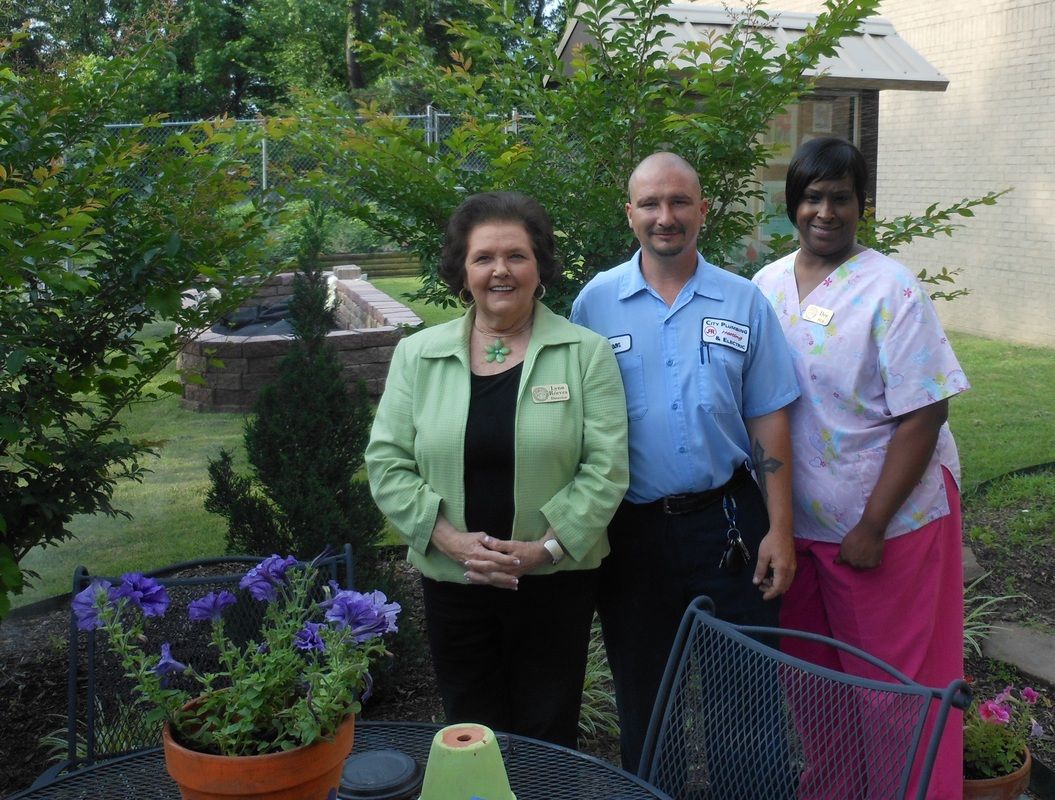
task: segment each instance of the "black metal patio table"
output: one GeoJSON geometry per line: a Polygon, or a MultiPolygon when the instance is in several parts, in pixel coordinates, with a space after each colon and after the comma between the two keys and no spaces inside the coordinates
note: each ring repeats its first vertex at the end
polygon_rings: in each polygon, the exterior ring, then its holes
{"type": "MultiPolygon", "coordinates": [[[[668,796],[627,772],[594,757],[545,742],[513,735],[497,734],[511,787],[518,800],[668,800],[668,796]]],[[[59,778],[46,785],[11,796],[10,800],[81,800],[103,798],[110,800],[180,800],[179,791],[166,772],[163,753],[157,748],[99,763],[59,778]]],[[[392,749],[404,752],[425,767],[433,737],[440,726],[424,723],[361,721],[356,726],[353,753],[392,749]]]]}

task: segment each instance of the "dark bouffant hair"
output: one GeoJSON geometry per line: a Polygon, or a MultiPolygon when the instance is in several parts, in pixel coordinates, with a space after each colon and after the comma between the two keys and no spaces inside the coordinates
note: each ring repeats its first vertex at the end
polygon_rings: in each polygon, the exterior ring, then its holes
{"type": "Polygon", "coordinates": [[[835,137],[823,137],[808,141],[801,145],[792,158],[786,178],[785,194],[789,219],[795,225],[797,208],[807,187],[812,183],[821,180],[838,180],[848,175],[852,178],[859,205],[859,214],[863,216],[866,205],[866,189],[868,177],[868,169],[864,156],[851,142],[835,137]]]}
{"type": "Polygon", "coordinates": [[[482,223],[503,222],[521,224],[530,237],[534,256],[538,265],[541,284],[551,286],[561,274],[561,268],[556,258],[552,222],[543,207],[531,197],[515,192],[485,192],[470,196],[454,211],[447,223],[441,260],[438,270],[439,276],[455,296],[465,287],[465,265],[469,237],[473,229],[482,223]]]}

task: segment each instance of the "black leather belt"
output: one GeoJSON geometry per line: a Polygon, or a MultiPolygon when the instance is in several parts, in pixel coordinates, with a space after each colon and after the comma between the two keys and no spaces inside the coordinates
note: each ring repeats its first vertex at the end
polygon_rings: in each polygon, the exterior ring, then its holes
{"type": "Polygon", "coordinates": [[[674,494],[663,497],[649,503],[639,504],[639,508],[660,508],[666,515],[680,515],[699,512],[720,500],[724,494],[739,488],[747,480],[751,480],[751,474],[745,465],[736,469],[729,481],[724,486],[698,492],[674,494]]]}

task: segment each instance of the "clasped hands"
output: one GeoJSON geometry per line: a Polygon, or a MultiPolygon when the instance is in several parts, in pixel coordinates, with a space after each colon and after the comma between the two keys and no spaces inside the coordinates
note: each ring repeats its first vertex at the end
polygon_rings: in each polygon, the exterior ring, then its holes
{"type": "MultiPolygon", "coordinates": [[[[517,541],[497,539],[483,532],[463,532],[456,529],[441,515],[437,520],[430,542],[443,553],[465,569],[464,575],[467,583],[516,590],[520,576],[550,562],[550,556],[540,541],[517,541]]],[[[552,535],[552,531],[548,531],[546,539],[552,535]]]]}

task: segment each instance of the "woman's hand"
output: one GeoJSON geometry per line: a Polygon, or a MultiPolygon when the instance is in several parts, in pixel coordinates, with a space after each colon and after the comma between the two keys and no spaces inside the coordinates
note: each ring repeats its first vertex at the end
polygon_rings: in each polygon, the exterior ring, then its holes
{"type": "Polygon", "coordinates": [[[857,569],[873,569],[881,564],[885,542],[885,532],[898,509],[903,505],[921,479],[934,452],[941,428],[948,416],[948,400],[944,399],[907,413],[898,418],[898,424],[888,444],[882,468],[858,522],[845,536],[835,563],[848,565],[857,569]]]}
{"type": "Polygon", "coordinates": [[[497,541],[483,532],[465,532],[457,530],[441,513],[437,518],[430,541],[432,545],[449,558],[465,568],[467,583],[492,583],[496,585],[509,583],[501,575],[509,575],[513,583],[505,588],[515,588],[515,569],[519,567],[519,561],[515,555],[510,555],[491,547],[486,543],[497,541]],[[484,577],[496,574],[498,582],[494,583],[484,577]],[[473,580],[474,575],[479,579],[473,580]]]}
{"type": "Polygon", "coordinates": [[[542,540],[534,541],[522,541],[504,540],[486,536],[484,540],[484,545],[495,552],[516,559],[515,565],[509,568],[490,562],[479,564],[473,562],[468,577],[470,583],[483,583],[504,588],[516,589],[519,577],[551,562],[551,556],[542,544],[542,540]]]}
{"type": "Polygon", "coordinates": [[[841,544],[839,552],[835,559],[835,564],[845,564],[855,569],[864,570],[873,569],[881,565],[885,544],[885,529],[870,525],[862,520],[847,533],[841,544]]]}

